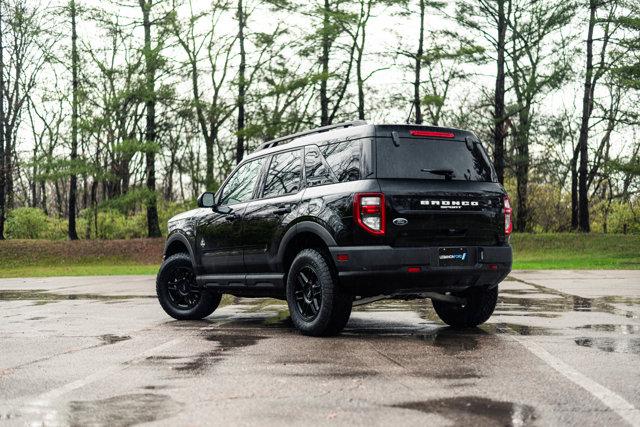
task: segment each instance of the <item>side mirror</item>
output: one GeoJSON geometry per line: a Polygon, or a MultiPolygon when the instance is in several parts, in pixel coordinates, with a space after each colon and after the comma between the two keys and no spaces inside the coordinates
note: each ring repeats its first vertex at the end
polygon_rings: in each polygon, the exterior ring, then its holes
{"type": "Polygon", "coordinates": [[[215,194],[211,192],[204,192],[198,197],[197,202],[197,206],[203,208],[213,208],[215,205],[215,194]]]}

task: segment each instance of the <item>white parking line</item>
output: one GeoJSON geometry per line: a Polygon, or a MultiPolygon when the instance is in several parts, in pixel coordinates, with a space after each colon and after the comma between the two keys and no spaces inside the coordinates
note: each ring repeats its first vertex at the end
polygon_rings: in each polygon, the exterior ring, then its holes
{"type": "Polygon", "coordinates": [[[537,343],[517,337],[516,335],[509,335],[515,340],[528,350],[547,364],[575,384],[583,388],[626,421],[633,426],[640,426],[640,411],[632,404],[618,394],[579,372],[550,353],[537,343]]]}
{"type": "MultiPolygon", "coordinates": [[[[129,365],[127,364],[119,364],[99,371],[80,379],[43,393],[36,398],[34,403],[38,405],[45,404],[50,401],[58,398],[70,392],[83,387],[91,383],[101,380],[110,376],[114,373],[126,369],[129,365]]],[[[137,355],[127,362],[130,363],[146,359],[146,358],[166,349],[177,345],[183,342],[184,338],[177,338],[145,351],[137,355]]]]}
{"type": "MultiPolygon", "coordinates": [[[[126,363],[116,365],[106,368],[80,379],[51,390],[37,396],[32,403],[35,405],[46,405],[51,401],[56,399],[70,392],[83,387],[91,383],[101,380],[110,376],[114,373],[127,369],[133,363],[146,359],[146,358],[166,349],[173,347],[183,342],[186,337],[177,338],[145,351],[135,356],[126,363]]],[[[197,329],[201,331],[219,327],[231,322],[235,319],[233,317],[217,323],[213,325],[208,325],[197,329]]]]}

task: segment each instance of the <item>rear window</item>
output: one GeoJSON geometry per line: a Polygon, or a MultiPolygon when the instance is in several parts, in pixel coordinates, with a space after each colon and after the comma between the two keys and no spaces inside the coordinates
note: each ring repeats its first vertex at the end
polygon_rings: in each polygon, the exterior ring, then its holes
{"type": "Polygon", "coordinates": [[[492,182],[492,171],[482,147],[478,144],[472,144],[470,150],[464,141],[421,138],[400,138],[398,147],[394,144],[391,138],[377,138],[376,156],[377,160],[377,178],[433,179],[445,180],[449,178],[453,180],[480,181],[492,182]]]}

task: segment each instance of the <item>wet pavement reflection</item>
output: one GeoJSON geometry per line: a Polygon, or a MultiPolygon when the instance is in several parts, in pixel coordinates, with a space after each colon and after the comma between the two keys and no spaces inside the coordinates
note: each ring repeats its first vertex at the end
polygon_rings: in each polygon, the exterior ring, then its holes
{"type": "Polygon", "coordinates": [[[639,407],[640,401],[638,358],[640,351],[640,298],[625,296],[580,297],[524,280],[508,280],[502,288],[493,318],[478,328],[459,330],[442,325],[428,300],[386,300],[356,308],[342,335],[328,338],[307,338],[294,331],[285,302],[271,299],[224,298],[225,304],[208,319],[197,321],[174,321],[162,315],[152,295],[104,295],[98,290],[73,294],[44,289],[0,289],[0,341],[4,350],[0,362],[0,421],[11,424],[80,425],[131,425],[150,423],[165,425],[196,425],[215,420],[217,424],[390,424],[479,425],[620,424],[619,414],[529,352],[519,339],[535,343],[639,407]]]}

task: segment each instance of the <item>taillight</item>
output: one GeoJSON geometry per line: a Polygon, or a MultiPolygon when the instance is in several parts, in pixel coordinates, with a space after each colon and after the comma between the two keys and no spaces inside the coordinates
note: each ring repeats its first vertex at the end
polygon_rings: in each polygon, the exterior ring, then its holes
{"type": "Polygon", "coordinates": [[[511,234],[513,228],[512,215],[512,209],[510,204],[510,200],[508,196],[505,196],[504,199],[504,231],[507,236],[511,234]]]}
{"type": "Polygon", "coordinates": [[[371,234],[378,235],[385,235],[385,202],[383,193],[357,193],[354,197],[354,214],[357,224],[371,234]]]}

